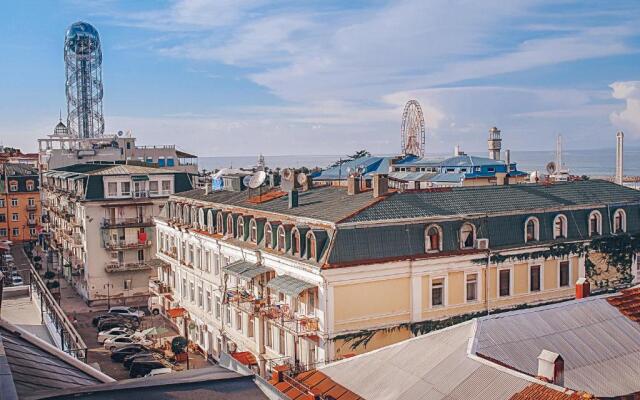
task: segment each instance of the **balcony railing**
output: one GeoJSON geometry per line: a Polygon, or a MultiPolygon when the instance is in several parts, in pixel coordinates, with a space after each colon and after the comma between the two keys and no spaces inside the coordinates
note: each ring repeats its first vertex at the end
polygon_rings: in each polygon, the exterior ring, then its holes
{"type": "Polygon", "coordinates": [[[151,269],[153,267],[147,261],[135,262],[124,262],[112,261],[107,263],[105,268],[107,272],[113,273],[122,272],[138,271],[147,270],[151,269]]]}
{"type": "Polygon", "coordinates": [[[31,205],[28,204],[26,207],[26,210],[29,211],[34,211],[38,208],[37,207],[35,204],[31,205]]]}
{"type": "Polygon", "coordinates": [[[135,227],[153,226],[153,219],[150,217],[135,217],[133,218],[105,218],[102,220],[101,227],[105,228],[135,227]]]}
{"type": "Polygon", "coordinates": [[[285,305],[273,305],[262,307],[260,311],[265,317],[271,320],[276,325],[296,335],[310,335],[316,333],[318,330],[318,318],[314,316],[303,315],[290,311],[289,307],[285,305]]]}
{"type": "Polygon", "coordinates": [[[156,279],[150,279],[149,282],[149,291],[158,295],[164,294],[167,293],[171,293],[171,289],[169,285],[160,281],[156,279]]]}
{"type": "Polygon", "coordinates": [[[28,219],[27,223],[28,223],[29,226],[33,226],[37,225],[37,222],[35,218],[33,219],[28,219]]]}
{"type": "Polygon", "coordinates": [[[104,248],[108,250],[121,250],[140,249],[149,247],[153,243],[149,240],[144,241],[137,241],[133,242],[121,241],[110,241],[104,243],[104,248]]]}

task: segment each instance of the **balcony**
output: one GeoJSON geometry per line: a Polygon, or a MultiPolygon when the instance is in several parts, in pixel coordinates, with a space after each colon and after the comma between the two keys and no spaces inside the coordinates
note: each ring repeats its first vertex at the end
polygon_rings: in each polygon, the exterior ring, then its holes
{"type": "Polygon", "coordinates": [[[34,217],[34,219],[29,219],[28,218],[27,223],[29,226],[33,226],[37,225],[37,221],[34,217]]]}
{"type": "Polygon", "coordinates": [[[104,243],[104,248],[108,250],[130,250],[146,248],[151,246],[152,242],[149,240],[143,241],[139,241],[131,242],[122,240],[124,241],[110,241],[104,243]]]}
{"type": "Polygon", "coordinates": [[[26,210],[29,211],[35,211],[37,208],[38,207],[34,204],[32,205],[27,204],[26,206],[26,210]]]}
{"type": "Polygon", "coordinates": [[[128,227],[149,227],[154,225],[152,217],[135,217],[133,218],[104,218],[101,223],[101,228],[106,229],[128,227]]]}
{"type": "Polygon", "coordinates": [[[160,281],[156,279],[150,279],[149,282],[149,291],[154,294],[159,295],[170,293],[171,293],[171,289],[169,285],[160,281]]]}
{"type": "Polygon", "coordinates": [[[272,321],[275,325],[284,329],[296,335],[302,336],[315,334],[318,330],[318,318],[314,316],[303,315],[292,312],[288,306],[284,304],[276,304],[278,305],[265,306],[260,309],[261,314],[272,321]]]}
{"type": "Polygon", "coordinates": [[[120,262],[116,259],[106,263],[105,270],[110,273],[127,272],[131,272],[142,271],[161,267],[165,268],[168,264],[162,260],[156,259],[149,259],[149,260],[130,262],[120,262]]]}

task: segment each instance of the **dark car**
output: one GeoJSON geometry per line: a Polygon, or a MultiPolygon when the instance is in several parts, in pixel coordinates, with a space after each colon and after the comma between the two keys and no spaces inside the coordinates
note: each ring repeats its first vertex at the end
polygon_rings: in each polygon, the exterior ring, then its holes
{"type": "Polygon", "coordinates": [[[172,367],[168,362],[159,360],[148,360],[144,359],[142,360],[134,361],[131,365],[129,375],[129,377],[133,378],[147,375],[150,371],[156,369],[161,368],[172,367]]]}
{"type": "Polygon", "coordinates": [[[104,319],[108,318],[112,318],[115,316],[111,314],[106,313],[108,314],[102,314],[97,316],[92,319],[92,325],[94,326],[98,326],[99,322],[104,319]]]}
{"type": "Polygon", "coordinates": [[[123,365],[126,369],[130,369],[131,365],[134,361],[147,360],[160,360],[164,359],[162,355],[151,351],[145,351],[134,354],[125,357],[123,361],[123,365]]]}
{"type": "Polygon", "coordinates": [[[139,325],[132,322],[128,320],[119,318],[110,318],[101,320],[98,324],[98,328],[97,328],[99,332],[111,329],[116,327],[120,327],[130,329],[136,329],[139,325]]]}
{"type": "Polygon", "coordinates": [[[123,320],[127,321],[133,324],[138,324],[139,326],[140,320],[139,318],[135,316],[121,315],[113,313],[105,313],[107,314],[102,314],[97,316],[92,319],[92,322],[93,326],[98,326],[101,321],[108,319],[115,318],[119,318],[123,320]]]}
{"type": "Polygon", "coordinates": [[[111,354],[111,358],[113,361],[122,362],[126,356],[137,354],[141,352],[147,352],[148,348],[140,344],[133,344],[114,350],[111,354]]]}

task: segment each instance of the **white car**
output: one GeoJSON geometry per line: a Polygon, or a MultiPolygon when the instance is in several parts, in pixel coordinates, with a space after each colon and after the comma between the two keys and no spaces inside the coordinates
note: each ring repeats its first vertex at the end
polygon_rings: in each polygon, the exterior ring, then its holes
{"type": "Polygon", "coordinates": [[[172,368],[158,368],[150,371],[145,377],[150,377],[158,375],[162,375],[166,374],[171,373],[173,372],[172,368]]]}
{"type": "Polygon", "coordinates": [[[19,286],[24,284],[23,279],[19,276],[12,276],[12,280],[11,282],[13,286],[19,286]]]}
{"type": "Polygon", "coordinates": [[[108,339],[114,338],[118,336],[129,335],[133,333],[131,330],[119,327],[116,327],[105,331],[99,332],[98,335],[97,339],[98,343],[103,343],[108,339]]]}
{"type": "Polygon", "coordinates": [[[150,346],[154,343],[152,341],[135,335],[123,335],[107,339],[104,342],[104,349],[114,350],[134,343],[139,344],[146,346],[150,346]]]}
{"type": "Polygon", "coordinates": [[[10,254],[6,254],[2,256],[4,257],[3,258],[5,262],[6,263],[13,263],[14,261],[14,259],[12,255],[10,254]]]}
{"type": "Polygon", "coordinates": [[[139,318],[141,318],[145,316],[145,315],[144,311],[132,307],[122,306],[114,306],[116,307],[111,307],[107,313],[114,314],[128,316],[135,316],[139,318]]]}
{"type": "Polygon", "coordinates": [[[1,239],[3,240],[0,240],[0,244],[2,245],[9,246],[13,245],[13,242],[9,240],[5,239],[1,239]]]}

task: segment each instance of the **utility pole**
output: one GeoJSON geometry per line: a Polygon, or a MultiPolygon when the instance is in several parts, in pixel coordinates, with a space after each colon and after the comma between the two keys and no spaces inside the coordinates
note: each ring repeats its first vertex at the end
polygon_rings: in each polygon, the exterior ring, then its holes
{"type": "Polygon", "coordinates": [[[186,354],[186,367],[188,371],[190,367],[189,362],[189,344],[188,323],[188,317],[184,316],[183,317],[183,325],[184,333],[186,341],[186,346],[185,350],[186,354]]]}
{"type": "Polygon", "coordinates": [[[111,307],[110,306],[110,288],[114,286],[113,285],[109,283],[107,284],[105,284],[104,287],[105,288],[107,289],[107,303],[108,311],[111,307]]]}

